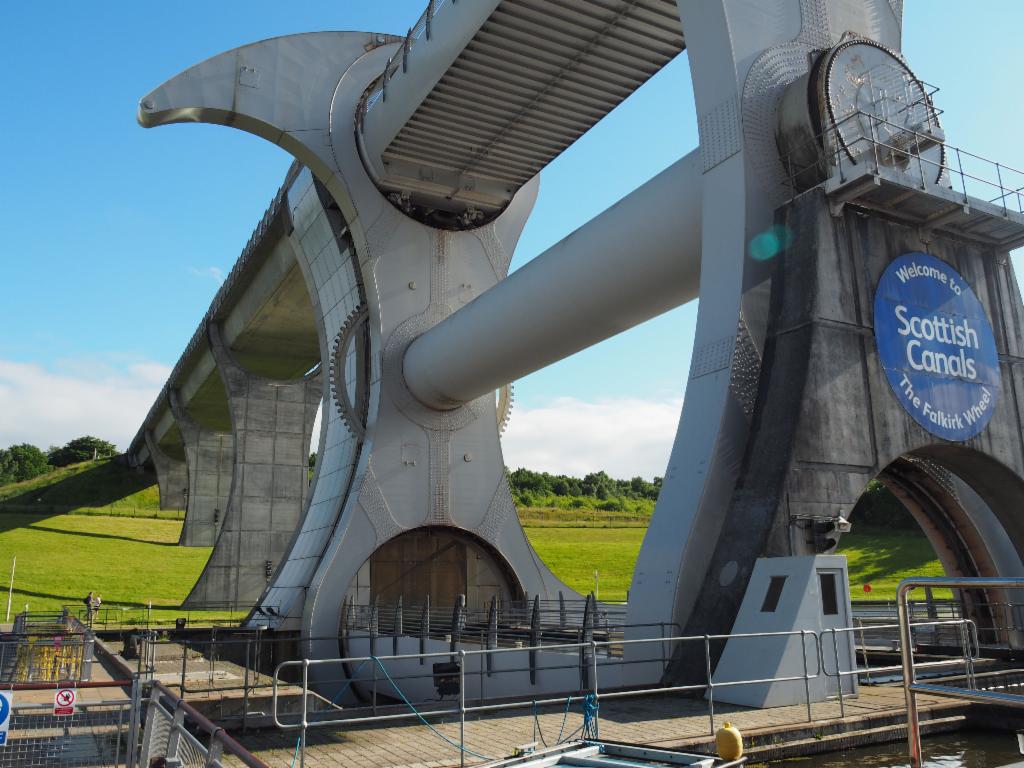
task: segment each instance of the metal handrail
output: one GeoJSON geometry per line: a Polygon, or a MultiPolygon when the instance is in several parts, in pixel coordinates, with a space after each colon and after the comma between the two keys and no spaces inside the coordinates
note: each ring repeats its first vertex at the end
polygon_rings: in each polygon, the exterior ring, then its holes
{"type": "Polygon", "coordinates": [[[401,44],[399,52],[389,58],[382,73],[377,79],[362,101],[359,110],[358,125],[362,127],[363,119],[379,102],[386,101],[388,83],[400,67],[405,71],[408,65],[408,57],[416,42],[422,38],[430,39],[433,20],[439,10],[447,4],[455,4],[456,0],[428,0],[428,5],[417,21],[408,31],[401,44]]]}
{"type": "MultiPolygon", "coordinates": [[[[180,712],[190,720],[198,730],[205,733],[210,737],[211,745],[211,751],[215,744],[219,745],[224,751],[238,758],[241,763],[249,768],[268,768],[267,764],[255,756],[226,732],[224,728],[217,725],[158,681],[153,681],[152,686],[161,695],[166,697],[173,708],[172,713],[180,712]]],[[[189,731],[184,728],[183,724],[177,723],[183,735],[194,738],[189,731]]]]}
{"type": "MultiPolygon", "coordinates": [[[[1000,193],[985,202],[994,203],[1000,202],[1005,214],[1007,212],[1006,199],[1016,195],[1019,213],[1024,211],[1024,183],[1014,187],[1003,184],[1003,172],[1015,174],[1024,179],[1024,171],[986,158],[942,141],[944,152],[941,163],[923,156],[917,146],[909,148],[896,146],[878,138],[877,128],[885,126],[914,137],[915,141],[936,143],[936,136],[919,132],[862,110],[855,110],[836,122],[826,125],[823,130],[808,142],[783,156],[782,160],[787,173],[787,180],[795,196],[799,190],[798,179],[814,171],[819,165],[819,161],[800,167],[793,167],[793,157],[808,146],[826,149],[823,159],[836,168],[841,179],[845,177],[843,155],[847,150],[839,140],[842,126],[853,120],[866,119],[871,127],[871,135],[858,137],[852,145],[867,144],[869,149],[861,156],[874,159],[874,171],[878,171],[881,164],[879,150],[887,151],[893,155],[915,160],[924,185],[930,184],[922,172],[925,166],[959,178],[964,204],[969,201],[967,180],[996,189],[1000,193]],[[963,158],[980,161],[994,170],[996,179],[987,178],[963,171],[963,158]],[[957,162],[955,169],[950,161],[954,154],[957,162]]],[[[850,158],[847,163],[857,165],[857,160],[850,158]]]]}
{"type": "Polygon", "coordinates": [[[821,675],[821,652],[818,635],[811,630],[792,630],[780,632],[764,632],[666,637],[611,641],[592,641],[523,647],[508,647],[472,650],[463,649],[412,654],[351,657],[334,659],[311,659],[291,660],[280,663],[274,670],[271,711],[273,724],[283,730],[300,730],[300,754],[304,754],[307,730],[311,728],[458,715],[460,728],[459,752],[465,758],[465,719],[467,714],[555,705],[568,705],[592,696],[594,700],[701,690],[707,691],[710,732],[714,733],[714,691],[719,688],[744,685],[803,681],[808,722],[813,721],[809,683],[821,675]],[[459,706],[418,712],[309,720],[309,667],[358,663],[382,664],[387,661],[426,659],[449,659],[458,658],[459,688],[459,706]],[[580,689],[565,696],[553,697],[468,706],[465,699],[466,658],[474,656],[485,657],[498,654],[533,652],[576,651],[587,664],[589,690],[580,689]],[[598,681],[599,667],[598,648],[628,645],[663,644],[669,642],[699,642],[703,644],[705,667],[705,683],[600,692],[598,681]],[[803,673],[773,677],[717,682],[713,679],[710,643],[714,641],[749,638],[800,638],[803,673]],[[281,722],[278,705],[279,687],[282,669],[301,666],[302,708],[299,722],[281,722]],[[812,674],[808,664],[808,649],[817,661],[817,668],[812,674]]]}
{"type": "MultiPolygon", "coordinates": [[[[596,700],[706,690],[710,732],[715,733],[715,691],[726,687],[759,684],[804,682],[808,722],[813,721],[810,682],[820,677],[838,679],[838,699],[841,712],[846,712],[842,679],[865,672],[855,666],[845,671],[840,663],[838,635],[863,631],[861,627],[826,628],[818,633],[808,630],[676,636],[625,640],[597,640],[528,646],[469,649],[463,648],[420,653],[358,656],[330,659],[287,660],[277,665],[272,676],[271,714],[274,725],[283,730],[301,730],[300,749],[304,751],[307,729],[317,727],[348,726],[450,716],[458,716],[461,736],[456,746],[465,753],[465,715],[556,705],[568,705],[591,696],[596,700]],[[330,715],[343,709],[326,699],[320,699],[330,707],[310,717],[309,696],[320,698],[309,689],[309,668],[336,665],[348,670],[352,664],[379,663],[418,660],[457,660],[459,683],[459,706],[442,706],[421,711],[378,714],[374,704],[373,714],[336,717],[330,715]],[[581,686],[566,695],[506,701],[472,705],[466,703],[466,681],[478,672],[466,669],[466,658],[480,656],[480,675],[484,674],[484,659],[500,653],[563,652],[568,657],[574,652],[580,652],[581,661],[567,666],[572,667],[585,662],[588,673],[581,686]],[[627,663],[609,661],[611,657],[598,651],[628,645],[677,643],[698,642],[703,644],[705,660],[705,681],[691,684],[600,691],[598,681],[600,668],[627,663]],[[747,638],[797,637],[801,638],[802,672],[771,677],[721,681],[714,681],[711,659],[711,642],[747,638]],[[279,687],[301,685],[302,697],[301,717],[296,721],[282,720],[279,704],[279,687]],[[836,672],[829,672],[825,662],[825,637],[832,633],[832,653],[836,658],[836,672]],[[290,684],[281,674],[289,668],[301,668],[300,680],[290,684]],[[812,671],[808,663],[809,650],[817,668],[812,671]]],[[[973,662],[981,653],[976,625],[969,619],[914,621],[912,627],[959,627],[963,658],[926,662],[918,665],[918,669],[947,667],[963,665],[968,679],[973,679],[973,662]]],[[[395,676],[394,680],[423,679],[433,674],[395,676]]],[[[875,668],[872,672],[896,672],[901,666],[875,668]]],[[[902,624],[880,625],[872,629],[902,629],[902,624]]],[[[527,671],[526,667],[500,670],[502,674],[527,671]]],[[[635,661],[635,663],[660,663],[658,659],[635,661]]],[[[373,681],[377,680],[377,668],[373,667],[373,681]]],[[[350,683],[357,679],[346,671],[350,683]]]]}
{"type": "MultiPolygon", "coordinates": [[[[1024,578],[946,577],[922,577],[901,580],[897,590],[897,605],[899,616],[900,645],[903,686],[907,709],[908,748],[911,768],[922,768],[922,751],[916,693],[922,693],[970,701],[1024,707],[1024,695],[986,691],[952,686],[920,683],[916,679],[916,669],[913,654],[909,601],[908,596],[911,591],[918,588],[932,587],[962,589],[1015,589],[1024,588],[1024,578]]],[[[968,671],[968,684],[973,685],[970,671],[968,671]]]]}

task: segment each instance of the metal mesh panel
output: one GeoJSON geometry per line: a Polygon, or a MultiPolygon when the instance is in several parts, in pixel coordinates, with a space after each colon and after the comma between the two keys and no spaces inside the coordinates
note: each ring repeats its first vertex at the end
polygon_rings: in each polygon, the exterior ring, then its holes
{"type": "Polygon", "coordinates": [[[75,766],[123,766],[126,758],[125,737],[130,719],[131,701],[126,701],[79,705],[74,715],[57,717],[53,715],[51,707],[38,705],[19,706],[16,697],[6,746],[0,748],[0,768],[70,767],[75,766]]]}
{"type": "Polygon", "coordinates": [[[165,757],[175,761],[174,765],[183,768],[204,768],[208,766],[219,768],[222,764],[218,758],[219,751],[212,758],[209,749],[186,729],[184,714],[178,711],[178,724],[175,723],[175,715],[170,712],[160,703],[158,694],[154,693],[146,710],[146,724],[139,765],[146,766],[155,757],[165,757]]]}
{"type": "Polygon", "coordinates": [[[159,706],[149,705],[146,715],[146,736],[142,748],[141,765],[147,765],[155,757],[166,757],[166,752],[172,725],[172,716],[159,706]]]}
{"type": "Polygon", "coordinates": [[[189,734],[182,732],[177,744],[176,755],[174,755],[177,759],[182,768],[202,768],[207,765],[207,750],[189,734]]]}

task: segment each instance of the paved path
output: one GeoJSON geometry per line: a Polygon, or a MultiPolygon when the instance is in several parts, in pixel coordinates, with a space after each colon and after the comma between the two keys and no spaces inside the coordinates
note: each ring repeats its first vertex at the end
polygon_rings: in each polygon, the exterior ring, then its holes
{"type": "MultiPolygon", "coordinates": [[[[440,768],[459,765],[459,753],[420,722],[338,730],[334,727],[310,728],[304,762],[308,768],[440,768]]],[[[711,728],[706,702],[667,695],[600,700],[600,737],[607,740],[647,744],[670,748],[708,737],[711,728]]],[[[564,715],[563,708],[544,708],[535,719],[528,710],[466,721],[467,748],[492,759],[510,755],[513,747],[543,738],[549,746],[557,742],[564,715]]],[[[727,719],[745,732],[807,723],[806,704],[760,710],[725,705],[716,707],[715,726],[719,727],[727,719]]],[[[242,743],[273,768],[292,766],[299,732],[268,730],[239,737],[242,743]]],[[[903,688],[862,686],[859,698],[845,700],[847,718],[904,711],[903,688]]],[[[841,717],[838,700],[812,705],[813,720],[817,722],[841,717]]],[[[564,736],[582,726],[582,716],[577,702],[565,718],[564,736]]],[[[459,730],[458,719],[449,717],[435,728],[458,744],[459,730]]],[[[950,708],[963,705],[931,697],[918,697],[922,710],[950,708]]],[[[467,765],[484,762],[467,756],[467,765]]]]}

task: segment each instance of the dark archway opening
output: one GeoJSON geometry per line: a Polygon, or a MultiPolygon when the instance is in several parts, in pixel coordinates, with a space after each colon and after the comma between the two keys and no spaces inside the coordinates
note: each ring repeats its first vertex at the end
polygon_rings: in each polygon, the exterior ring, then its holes
{"type": "MultiPolygon", "coordinates": [[[[946,576],[1019,576],[1022,572],[1019,544],[1004,522],[1014,514],[1006,505],[1005,486],[997,496],[982,496],[993,475],[1019,482],[1015,475],[987,456],[979,462],[977,452],[959,446],[952,450],[937,453],[928,448],[898,457],[880,472],[865,490],[850,516],[854,530],[843,539],[847,550],[855,547],[858,529],[878,541],[903,541],[903,546],[877,546],[869,555],[880,563],[877,572],[899,573],[900,578],[917,575],[939,575],[933,561],[922,556],[925,539],[946,576]],[[970,470],[984,470],[980,478],[970,470]]],[[[952,613],[974,620],[982,643],[1003,646],[1016,644],[1016,596],[1000,591],[959,590],[952,593],[952,613]]],[[[927,607],[921,618],[933,620],[944,612],[927,607]]],[[[930,605],[932,596],[924,594],[915,597],[930,605]]]]}

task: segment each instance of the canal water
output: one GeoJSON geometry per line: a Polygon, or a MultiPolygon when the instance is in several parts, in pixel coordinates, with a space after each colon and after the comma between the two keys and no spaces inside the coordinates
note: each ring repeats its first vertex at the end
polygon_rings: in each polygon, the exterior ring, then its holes
{"type": "MultiPolygon", "coordinates": [[[[924,768],[996,768],[1024,761],[1024,757],[1018,751],[1016,734],[1012,732],[988,731],[965,731],[925,738],[923,742],[924,768]]],[[[902,741],[897,743],[864,747],[836,753],[784,760],[771,763],[777,768],[905,768],[909,765],[906,743],[902,741]]]]}

